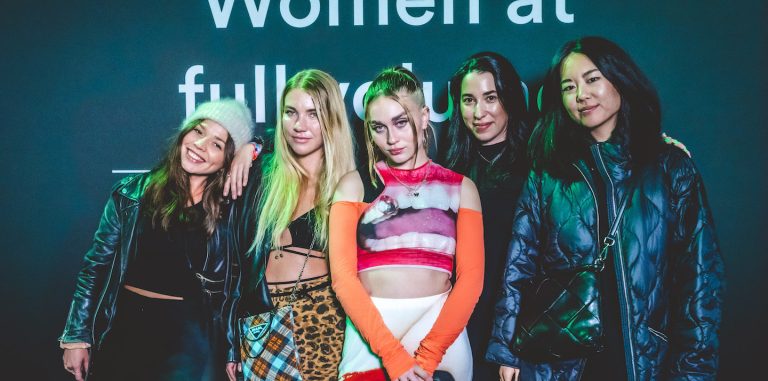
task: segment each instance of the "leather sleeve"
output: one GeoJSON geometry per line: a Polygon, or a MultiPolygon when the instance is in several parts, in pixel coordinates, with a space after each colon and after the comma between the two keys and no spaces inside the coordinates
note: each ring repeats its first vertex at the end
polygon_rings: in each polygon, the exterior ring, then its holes
{"type": "Polygon", "coordinates": [[[253,277],[263,276],[263,272],[259,271],[255,274],[249,274],[253,269],[254,259],[248,257],[250,248],[253,242],[255,231],[256,213],[258,205],[258,196],[261,192],[262,168],[264,158],[260,155],[249,170],[248,182],[241,196],[235,202],[233,225],[233,240],[235,245],[234,252],[230,254],[232,258],[231,294],[225,306],[225,316],[227,320],[226,335],[227,362],[240,362],[240,348],[238,319],[244,314],[240,311],[244,309],[241,303],[248,292],[245,288],[249,279],[253,277]]]}
{"type": "Polygon", "coordinates": [[[416,351],[415,356],[417,362],[423,369],[432,374],[440,363],[446,351],[465,328],[479,297],[483,287],[484,263],[484,247],[482,214],[475,210],[460,208],[458,215],[457,223],[456,264],[456,281],[433,326],[416,351]]]}
{"type": "Polygon", "coordinates": [[[724,270],[718,242],[716,238],[714,224],[701,177],[688,157],[674,149],[669,162],[668,172],[671,177],[673,213],[677,220],[674,238],[671,266],[672,280],[671,293],[668,364],[668,380],[714,380],[718,367],[719,333],[724,290],[724,270]]]}
{"type": "Polygon", "coordinates": [[[78,274],[74,293],[64,331],[58,341],[64,343],[82,342],[93,345],[93,325],[98,304],[119,247],[121,224],[117,208],[117,201],[116,186],[105,206],[91,247],[85,255],[82,267],[78,274]]]}
{"type": "Polygon", "coordinates": [[[505,366],[520,368],[522,360],[512,353],[509,347],[515,331],[516,319],[519,311],[520,293],[516,285],[520,282],[536,275],[536,266],[535,262],[540,250],[540,243],[539,234],[541,226],[540,194],[539,190],[540,178],[532,171],[522,189],[521,195],[514,213],[512,237],[508,249],[501,287],[501,294],[496,306],[490,341],[486,354],[486,360],[505,366]]]}
{"type": "Polygon", "coordinates": [[[333,204],[331,209],[330,218],[329,254],[333,289],[344,310],[374,353],[381,357],[384,366],[390,378],[394,380],[416,364],[415,360],[404,348],[397,338],[391,333],[358,277],[357,264],[357,249],[356,236],[357,224],[366,204],[361,203],[341,201],[333,204]]]}

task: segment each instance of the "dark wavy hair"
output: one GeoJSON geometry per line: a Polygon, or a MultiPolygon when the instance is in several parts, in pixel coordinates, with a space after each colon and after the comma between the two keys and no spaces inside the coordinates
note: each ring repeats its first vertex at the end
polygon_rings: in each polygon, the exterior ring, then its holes
{"type": "Polygon", "coordinates": [[[474,154],[480,144],[465,124],[461,112],[461,87],[463,78],[468,74],[473,72],[493,74],[494,82],[501,104],[508,116],[508,122],[506,129],[507,154],[503,155],[510,164],[525,158],[526,144],[530,133],[528,108],[525,94],[520,77],[511,63],[501,55],[493,52],[481,52],[473,55],[463,62],[451,79],[449,90],[453,110],[447,132],[441,140],[440,156],[439,161],[448,168],[463,174],[470,175],[466,172],[472,167],[477,158],[474,154]]]}
{"type": "MultiPolygon", "coordinates": [[[[181,145],[183,138],[204,120],[195,120],[182,127],[177,134],[170,139],[169,145],[160,163],[151,171],[149,183],[143,197],[147,215],[151,217],[153,226],[161,226],[163,230],[167,230],[173,221],[186,220],[189,216],[184,215],[183,210],[187,204],[192,201],[192,196],[189,190],[189,175],[181,166],[181,145]]],[[[223,191],[226,171],[229,167],[235,152],[235,145],[232,137],[228,136],[224,150],[224,164],[222,169],[210,174],[207,178],[201,202],[205,213],[202,220],[202,224],[208,234],[212,234],[220,217],[221,204],[225,202],[223,191]]]]}
{"type": "Polygon", "coordinates": [[[616,127],[610,138],[628,146],[631,157],[631,164],[636,167],[645,165],[657,157],[662,146],[661,134],[661,114],[659,97],[654,87],[632,59],[623,49],[613,42],[601,37],[589,36],[566,42],[554,57],[545,79],[542,92],[542,116],[536,126],[529,142],[529,153],[536,171],[546,170],[556,172],[562,170],[576,160],[590,140],[589,132],[570,117],[563,103],[561,92],[561,66],[566,57],[573,53],[581,53],[588,57],[603,75],[615,88],[622,97],[616,127]]]}

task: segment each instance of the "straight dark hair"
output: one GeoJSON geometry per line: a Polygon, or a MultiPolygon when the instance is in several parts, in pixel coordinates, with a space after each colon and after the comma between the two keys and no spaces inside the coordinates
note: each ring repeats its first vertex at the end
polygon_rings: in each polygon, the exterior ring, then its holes
{"type": "Polygon", "coordinates": [[[471,177],[467,172],[479,158],[474,154],[478,149],[480,143],[474,136],[464,122],[461,112],[461,87],[464,77],[471,72],[490,73],[493,77],[495,86],[501,104],[508,116],[506,131],[507,154],[503,155],[509,166],[525,158],[526,144],[530,133],[528,108],[525,94],[520,77],[514,67],[506,58],[494,52],[481,52],[473,55],[463,62],[451,79],[449,90],[453,110],[447,132],[442,140],[440,152],[440,162],[448,168],[471,177]]]}
{"type": "Polygon", "coordinates": [[[566,57],[573,53],[583,54],[591,60],[605,78],[611,83],[621,96],[621,104],[618,114],[616,127],[610,138],[628,146],[633,167],[640,167],[649,163],[657,157],[663,145],[661,138],[661,114],[659,97],[654,87],[632,59],[623,49],[613,42],[601,37],[590,36],[573,40],[564,44],[553,59],[545,79],[542,92],[542,115],[529,141],[529,153],[536,171],[546,170],[554,172],[562,171],[577,159],[591,138],[587,129],[574,121],[569,115],[563,103],[561,91],[561,66],[566,57]]]}
{"type": "MultiPolygon", "coordinates": [[[[204,120],[195,120],[183,127],[171,140],[162,160],[150,173],[150,179],[143,197],[146,214],[151,217],[153,226],[161,226],[163,230],[167,230],[173,221],[182,221],[188,218],[183,212],[184,207],[193,201],[189,188],[189,174],[181,167],[181,143],[185,136],[204,120]]],[[[224,148],[225,158],[222,169],[211,174],[207,178],[202,198],[203,207],[205,214],[202,223],[209,236],[215,231],[217,221],[220,217],[221,204],[225,201],[223,194],[226,170],[230,165],[235,153],[235,143],[229,134],[224,148]]]]}

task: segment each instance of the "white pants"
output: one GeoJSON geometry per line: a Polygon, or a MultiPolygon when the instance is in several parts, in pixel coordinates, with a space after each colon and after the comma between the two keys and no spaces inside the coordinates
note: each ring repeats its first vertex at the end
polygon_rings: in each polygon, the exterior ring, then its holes
{"type": "MultiPolygon", "coordinates": [[[[406,299],[397,299],[370,297],[379,311],[387,327],[412,356],[423,338],[428,334],[435,322],[450,291],[440,294],[426,297],[406,299]]],[[[380,358],[372,352],[351,321],[347,317],[344,342],[341,362],[339,368],[340,381],[345,373],[362,372],[383,367],[380,358]]],[[[472,354],[467,334],[465,329],[447,350],[437,370],[448,371],[457,381],[472,380],[472,354]]]]}

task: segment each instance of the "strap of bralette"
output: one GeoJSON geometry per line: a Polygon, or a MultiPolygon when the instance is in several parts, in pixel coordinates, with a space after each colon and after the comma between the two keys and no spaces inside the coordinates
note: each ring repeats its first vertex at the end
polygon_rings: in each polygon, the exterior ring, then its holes
{"type": "MultiPolygon", "coordinates": [[[[305,255],[309,254],[309,257],[323,259],[325,259],[325,256],[312,255],[311,252],[312,249],[305,249],[310,251],[310,253],[308,253],[302,252],[292,248],[293,246],[291,247],[284,247],[280,249],[283,252],[287,252],[292,254],[301,255],[305,255]]],[[[305,248],[300,248],[303,249],[305,248]]]]}

